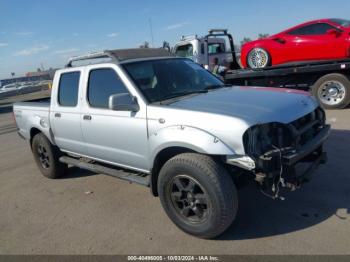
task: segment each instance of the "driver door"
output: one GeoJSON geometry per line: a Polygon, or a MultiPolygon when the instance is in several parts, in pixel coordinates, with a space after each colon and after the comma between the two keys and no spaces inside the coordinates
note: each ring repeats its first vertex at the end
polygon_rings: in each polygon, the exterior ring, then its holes
{"type": "Polygon", "coordinates": [[[288,34],[295,37],[295,46],[294,51],[292,54],[294,57],[294,61],[322,60],[341,58],[345,57],[346,53],[344,46],[345,42],[341,36],[341,33],[338,35],[329,34],[328,31],[332,29],[335,30],[339,30],[326,23],[317,23],[301,27],[290,32],[288,34]]]}
{"type": "Polygon", "coordinates": [[[108,108],[108,101],[110,96],[115,94],[130,93],[124,82],[117,71],[121,69],[112,67],[94,66],[89,69],[87,74],[84,106],[82,109],[82,130],[83,134],[89,154],[89,157],[109,163],[140,170],[148,170],[148,163],[146,157],[148,153],[146,115],[146,106],[141,103],[139,112],[119,111],[115,111],[108,108]]]}

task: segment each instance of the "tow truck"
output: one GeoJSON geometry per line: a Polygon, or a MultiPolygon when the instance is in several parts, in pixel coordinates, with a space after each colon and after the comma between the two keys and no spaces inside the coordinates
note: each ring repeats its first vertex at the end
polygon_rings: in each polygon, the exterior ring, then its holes
{"type": "Polygon", "coordinates": [[[190,58],[210,70],[212,70],[212,60],[217,57],[220,65],[228,67],[223,76],[225,82],[230,85],[275,87],[301,90],[311,92],[325,109],[341,109],[347,107],[350,103],[350,59],[319,61],[311,61],[285,64],[258,69],[243,69],[237,61],[238,54],[235,49],[234,41],[232,36],[227,29],[211,29],[207,35],[203,37],[182,37],[180,41],[175,45],[173,50],[176,55],[190,58]]]}

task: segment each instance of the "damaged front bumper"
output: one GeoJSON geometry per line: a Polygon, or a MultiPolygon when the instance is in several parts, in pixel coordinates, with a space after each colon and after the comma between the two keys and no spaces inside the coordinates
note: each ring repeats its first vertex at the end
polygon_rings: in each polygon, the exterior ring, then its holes
{"type": "Polygon", "coordinates": [[[245,156],[230,156],[226,158],[226,163],[232,166],[238,167],[252,175],[261,187],[263,192],[274,198],[279,198],[279,189],[281,186],[293,190],[299,187],[302,183],[310,180],[313,172],[320,164],[326,163],[327,159],[327,154],[323,150],[323,144],[328,137],[330,132],[330,125],[325,124],[325,113],[323,109],[317,108],[312,112],[288,124],[274,123],[270,123],[253,126],[246,131],[243,138],[246,154],[245,156]]]}
{"type": "Polygon", "coordinates": [[[324,125],[317,135],[312,139],[308,141],[305,145],[298,147],[277,148],[265,153],[258,158],[256,163],[257,169],[261,171],[256,173],[256,180],[262,185],[269,186],[279,182],[278,180],[276,183],[276,177],[280,179],[282,178],[288,187],[293,188],[297,187],[302,183],[310,180],[313,172],[319,165],[327,162],[327,153],[323,151],[323,144],[328,137],[330,132],[330,125],[324,125]],[[309,165],[307,167],[303,172],[299,173],[296,170],[296,166],[301,163],[305,163],[309,165]]]}
{"type": "MultiPolygon", "coordinates": [[[[320,148],[328,137],[330,133],[330,125],[325,125],[319,133],[311,140],[305,145],[297,150],[292,150],[289,152],[284,154],[283,157],[283,162],[288,165],[292,165],[303,159],[313,153],[316,149],[320,148]]],[[[326,156],[326,153],[321,154],[326,156]]]]}

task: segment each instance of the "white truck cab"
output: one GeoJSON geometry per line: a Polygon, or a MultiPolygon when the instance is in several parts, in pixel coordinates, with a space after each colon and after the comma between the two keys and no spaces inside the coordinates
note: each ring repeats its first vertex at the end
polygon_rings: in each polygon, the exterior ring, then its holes
{"type": "Polygon", "coordinates": [[[213,62],[214,58],[218,58],[219,64],[220,65],[228,67],[232,62],[238,62],[232,57],[236,57],[234,48],[232,40],[227,42],[223,36],[227,37],[228,36],[232,38],[228,33],[226,29],[210,29],[208,35],[200,37],[196,35],[190,36],[182,36],[180,41],[174,46],[173,51],[177,56],[188,58],[212,71],[213,66],[213,62]]]}

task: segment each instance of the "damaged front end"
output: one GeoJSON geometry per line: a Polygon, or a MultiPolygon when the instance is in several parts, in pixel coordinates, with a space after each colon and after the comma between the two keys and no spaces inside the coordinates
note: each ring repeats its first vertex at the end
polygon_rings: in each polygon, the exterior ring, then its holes
{"type": "Polygon", "coordinates": [[[317,108],[312,112],[288,124],[276,123],[271,123],[253,126],[246,131],[243,138],[246,154],[255,163],[253,171],[256,180],[262,187],[263,192],[274,198],[279,198],[279,187],[281,186],[294,190],[299,187],[301,183],[309,181],[314,170],[320,165],[327,161],[327,156],[323,149],[323,144],[330,132],[330,126],[325,123],[325,113],[323,109],[317,108]],[[301,173],[296,172],[296,166],[300,163],[308,163],[307,168],[301,173]]]}

